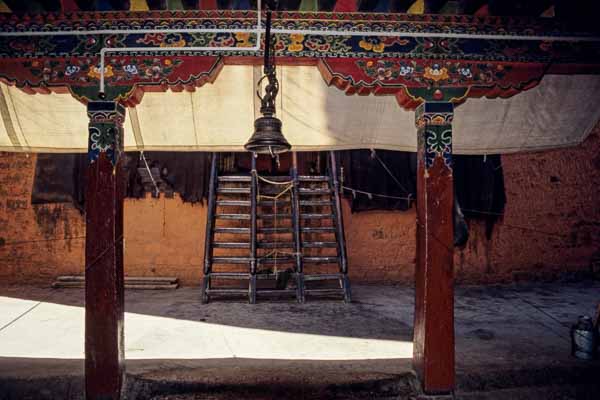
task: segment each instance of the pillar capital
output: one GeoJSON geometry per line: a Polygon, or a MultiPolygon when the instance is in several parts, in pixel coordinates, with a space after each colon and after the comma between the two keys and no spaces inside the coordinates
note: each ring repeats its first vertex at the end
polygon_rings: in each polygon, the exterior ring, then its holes
{"type": "Polygon", "coordinates": [[[87,106],[87,114],[89,119],[88,159],[91,164],[97,161],[101,153],[105,153],[113,166],[116,165],[123,150],[123,124],[125,116],[125,107],[118,102],[110,101],[90,101],[87,106]]]}
{"type": "Polygon", "coordinates": [[[427,125],[449,125],[453,122],[454,108],[453,102],[424,102],[419,105],[415,111],[415,123],[417,128],[421,128],[427,125]]]}
{"type": "Polygon", "coordinates": [[[425,102],[418,107],[415,113],[415,123],[418,130],[418,151],[423,153],[422,159],[426,169],[431,168],[438,157],[442,159],[446,168],[452,170],[452,126],[454,105],[449,102],[425,102]]]}

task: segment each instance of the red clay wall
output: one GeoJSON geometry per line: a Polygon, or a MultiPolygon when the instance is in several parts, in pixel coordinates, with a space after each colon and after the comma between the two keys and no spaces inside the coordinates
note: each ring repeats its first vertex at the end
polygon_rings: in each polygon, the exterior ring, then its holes
{"type": "MultiPolygon", "coordinates": [[[[551,278],[568,271],[587,270],[593,256],[600,248],[600,124],[593,134],[581,145],[575,148],[517,155],[505,155],[503,159],[507,197],[506,214],[496,226],[491,241],[486,240],[482,224],[471,224],[471,237],[465,249],[455,251],[455,268],[457,280],[464,282],[502,282],[539,277],[551,278]]],[[[35,155],[0,153],[0,281],[7,283],[49,283],[58,275],[83,273],[84,220],[78,211],[69,204],[32,206],[30,200],[35,163],[35,155]]],[[[180,199],[146,199],[125,201],[125,274],[140,276],[177,276],[185,284],[198,284],[201,276],[206,208],[182,203],[180,199]]],[[[415,256],[415,212],[371,212],[351,214],[346,204],[344,212],[351,278],[355,282],[412,283],[415,256]]]]}

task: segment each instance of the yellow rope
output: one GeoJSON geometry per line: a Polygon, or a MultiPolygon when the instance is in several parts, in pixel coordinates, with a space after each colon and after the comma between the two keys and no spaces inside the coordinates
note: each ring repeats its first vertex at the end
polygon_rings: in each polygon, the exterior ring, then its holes
{"type": "MultiPolygon", "coordinates": [[[[264,199],[273,200],[274,216],[274,226],[275,232],[277,235],[277,223],[278,217],[277,200],[286,193],[294,188],[293,181],[287,181],[281,182],[273,181],[261,176],[256,173],[258,179],[266,183],[274,185],[289,185],[281,191],[275,196],[263,195],[260,194],[260,188],[257,184],[257,201],[260,201],[260,199],[264,199]]],[[[292,252],[292,253],[275,249],[258,259],[263,259],[268,258],[274,255],[274,272],[277,273],[277,254],[295,256],[299,253],[292,252]]],[[[275,242],[276,246],[278,242],[276,235],[275,242]]]]}
{"type": "Polygon", "coordinates": [[[293,184],[293,180],[287,181],[283,181],[281,182],[268,180],[268,179],[257,174],[258,179],[270,184],[277,185],[293,184]]]}

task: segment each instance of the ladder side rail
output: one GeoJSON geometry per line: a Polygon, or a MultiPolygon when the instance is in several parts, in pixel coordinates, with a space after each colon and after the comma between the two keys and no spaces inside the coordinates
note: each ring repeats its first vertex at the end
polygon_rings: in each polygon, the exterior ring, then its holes
{"type": "Polygon", "coordinates": [[[334,151],[329,151],[329,174],[330,186],[333,190],[334,202],[333,212],[334,216],[336,236],[338,244],[338,253],[340,260],[340,269],[343,274],[347,274],[348,269],[345,236],[343,223],[342,212],[340,189],[336,156],[334,151]]]}
{"type": "Polygon", "coordinates": [[[208,203],[205,240],[204,257],[204,275],[210,274],[212,271],[212,263],[213,249],[214,233],[216,202],[216,189],[218,178],[218,153],[214,152],[211,155],[211,164],[209,186],[208,203]]]}
{"type": "Polygon", "coordinates": [[[251,172],[250,209],[250,217],[251,221],[250,226],[250,273],[249,296],[250,303],[254,303],[256,299],[256,284],[257,262],[257,227],[258,179],[256,167],[256,160],[257,154],[253,153],[251,155],[251,172]]]}
{"type": "Polygon", "coordinates": [[[302,236],[300,232],[300,214],[299,191],[299,184],[297,162],[297,153],[293,151],[292,156],[291,176],[293,185],[291,196],[292,202],[291,206],[292,212],[293,238],[296,268],[297,296],[299,302],[304,302],[303,251],[302,236]]]}

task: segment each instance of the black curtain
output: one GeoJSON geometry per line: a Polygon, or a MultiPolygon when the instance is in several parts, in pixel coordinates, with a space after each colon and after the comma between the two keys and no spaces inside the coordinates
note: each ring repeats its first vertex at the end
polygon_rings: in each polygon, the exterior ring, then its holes
{"type": "Polygon", "coordinates": [[[344,194],[351,202],[352,212],[357,212],[371,210],[408,210],[415,199],[416,187],[416,153],[381,150],[349,150],[339,152],[341,161],[344,171],[344,194]],[[376,194],[383,196],[370,195],[361,192],[376,194]]]}
{"type": "MultiPolygon", "coordinates": [[[[59,203],[72,202],[82,213],[85,207],[86,168],[88,161],[87,154],[38,154],[32,191],[31,204],[59,203]]],[[[144,155],[149,168],[160,171],[156,179],[160,186],[161,191],[169,193],[178,192],[184,202],[196,203],[201,202],[208,196],[210,165],[210,153],[198,152],[145,152],[144,155]]],[[[132,152],[123,154],[124,169],[127,182],[126,197],[141,198],[145,196],[146,186],[141,178],[140,169],[146,169],[146,164],[140,156],[140,152],[132,152]]]]}
{"type": "Polygon", "coordinates": [[[495,222],[499,220],[505,210],[506,198],[502,164],[500,155],[489,155],[485,156],[473,155],[458,155],[453,157],[453,165],[455,197],[459,204],[464,215],[467,220],[483,220],[486,224],[486,237],[490,239],[495,222]]]}

